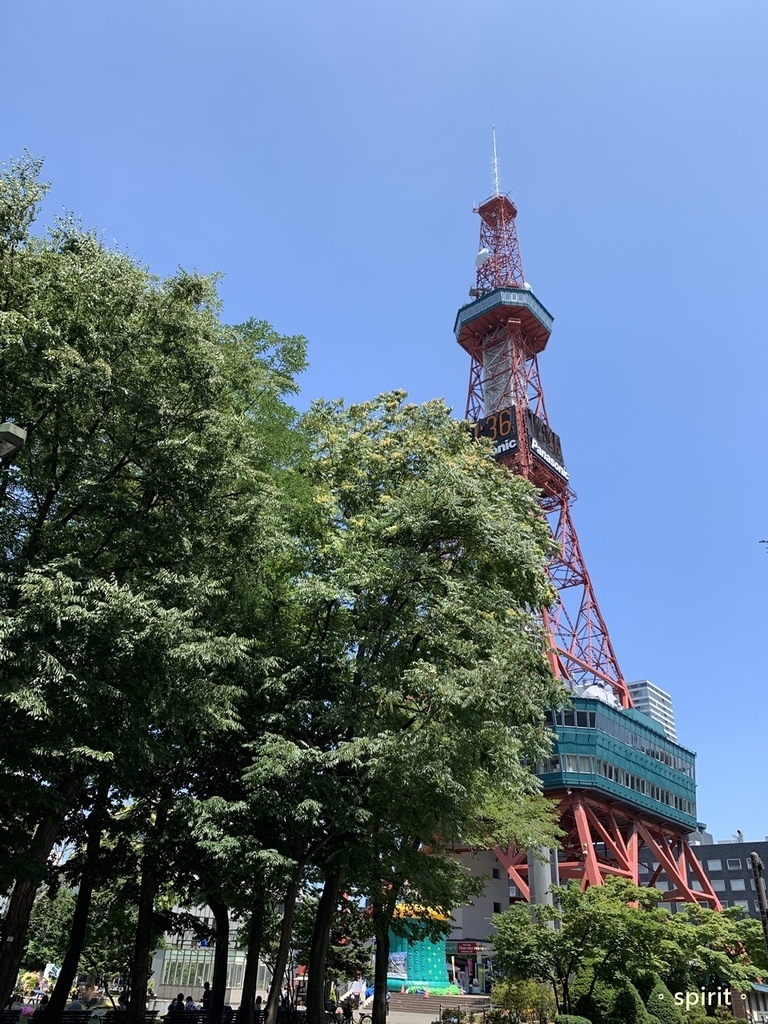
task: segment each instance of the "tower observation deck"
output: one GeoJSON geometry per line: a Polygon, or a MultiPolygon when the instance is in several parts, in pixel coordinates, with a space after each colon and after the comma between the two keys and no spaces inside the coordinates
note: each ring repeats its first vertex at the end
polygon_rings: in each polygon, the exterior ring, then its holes
{"type": "MultiPolygon", "coordinates": [[[[559,879],[578,879],[582,885],[601,884],[607,874],[618,874],[639,882],[639,851],[647,846],[660,866],[654,877],[667,881],[666,901],[692,901],[719,908],[718,900],[685,838],[696,829],[694,753],[668,738],[660,725],[634,708],[599,607],[570,514],[575,499],[559,436],[550,424],[537,360],[552,334],[553,318],[525,280],[516,229],[517,208],[509,197],[498,192],[498,179],[495,193],[476,208],[480,218],[480,249],[475,261],[477,274],[471,302],[459,308],[454,327],[456,340],[471,358],[466,414],[477,436],[491,438],[497,462],[524,476],[539,489],[541,507],[556,541],[557,553],[548,570],[558,597],[552,607],[542,610],[551,668],[572,696],[568,708],[551,710],[548,723],[555,737],[551,759],[536,768],[546,794],[557,802],[564,837],[558,856],[559,879]]],[[[524,899],[531,899],[527,851],[496,849],[495,853],[524,899]]]]}

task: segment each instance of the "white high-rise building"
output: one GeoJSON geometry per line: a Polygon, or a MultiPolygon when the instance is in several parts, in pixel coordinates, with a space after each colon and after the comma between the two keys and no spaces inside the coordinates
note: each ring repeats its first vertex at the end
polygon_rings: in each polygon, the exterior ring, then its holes
{"type": "Polygon", "coordinates": [[[663,726],[667,738],[677,743],[677,737],[672,699],[669,694],[648,680],[643,680],[627,684],[634,707],[663,726]]]}

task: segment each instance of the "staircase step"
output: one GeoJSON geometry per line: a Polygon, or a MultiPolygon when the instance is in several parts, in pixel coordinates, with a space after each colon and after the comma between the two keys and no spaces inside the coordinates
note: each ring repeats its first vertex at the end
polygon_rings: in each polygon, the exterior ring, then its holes
{"type": "Polygon", "coordinates": [[[451,1008],[458,1008],[463,1013],[480,1013],[490,1008],[490,997],[477,995],[460,996],[440,995],[425,996],[414,993],[407,994],[401,993],[390,993],[390,1011],[427,1014],[436,1019],[439,1015],[440,1009],[451,1008]]]}

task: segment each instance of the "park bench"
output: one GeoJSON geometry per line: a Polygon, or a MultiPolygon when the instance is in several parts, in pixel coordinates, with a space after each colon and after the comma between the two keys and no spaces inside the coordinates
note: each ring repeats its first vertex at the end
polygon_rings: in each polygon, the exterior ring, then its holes
{"type": "MultiPolygon", "coordinates": [[[[125,1011],[120,1011],[112,1009],[108,1011],[103,1017],[103,1024],[120,1024],[125,1018],[125,1011]]],[[[144,1014],[144,1024],[153,1024],[158,1014],[158,1010],[146,1010],[144,1014]]]]}
{"type": "Polygon", "coordinates": [[[62,1024],[86,1024],[92,1016],[92,1010],[88,1009],[81,1010],[64,1010],[61,1018],[62,1024]]]}
{"type": "MultiPolygon", "coordinates": [[[[44,1007],[38,1007],[30,1017],[24,1017],[23,1021],[37,1021],[44,1020],[48,1023],[51,1024],[55,1021],[61,1024],[87,1024],[91,1017],[93,1011],[90,1009],[74,1010],[64,1010],[59,1017],[52,1017],[46,1012],[44,1007]]],[[[0,1024],[11,1024],[11,1022],[3,1019],[0,1024]]],[[[18,1016],[13,1023],[18,1020],[18,1016]]]]}
{"type": "Polygon", "coordinates": [[[207,1024],[208,1014],[208,1010],[196,1010],[192,1011],[182,1010],[170,1012],[162,1019],[168,1024],[207,1024]]]}

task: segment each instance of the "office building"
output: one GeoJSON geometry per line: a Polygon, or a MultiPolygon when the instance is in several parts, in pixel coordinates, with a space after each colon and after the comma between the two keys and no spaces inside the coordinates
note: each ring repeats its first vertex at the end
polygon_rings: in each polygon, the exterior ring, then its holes
{"type": "Polygon", "coordinates": [[[669,694],[648,680],[642,680],[628,684],[628,689],[635,709],[646,715],[661,725],[668,739],[677,743],[677,737],[672,699],[669,694]]]}

